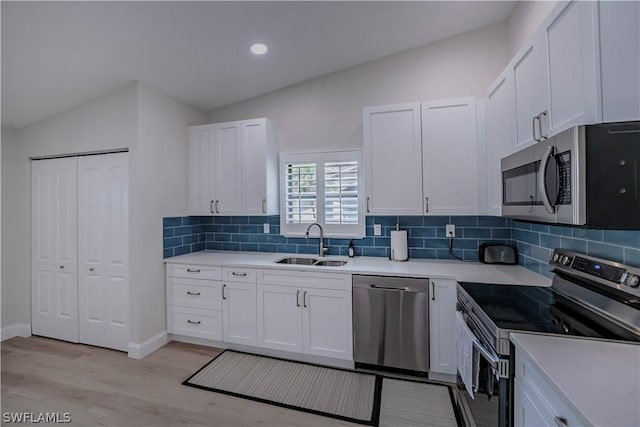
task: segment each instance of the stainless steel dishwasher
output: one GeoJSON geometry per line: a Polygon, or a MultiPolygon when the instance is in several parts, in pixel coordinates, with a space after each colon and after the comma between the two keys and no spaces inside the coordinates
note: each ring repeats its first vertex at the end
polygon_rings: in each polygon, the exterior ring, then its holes
{"type": "Polygon", "coordinates": [[[429,368],[429,279],[357,275],[353,275],[353,297],[354,359],[356,366],[369,365],[422,372],[427,372],[429,368]]]}

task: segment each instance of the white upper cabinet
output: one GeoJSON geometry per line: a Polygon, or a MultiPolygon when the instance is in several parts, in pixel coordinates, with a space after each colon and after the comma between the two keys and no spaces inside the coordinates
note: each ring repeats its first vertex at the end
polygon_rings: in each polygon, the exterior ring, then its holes
{"type": "Polygon", "coordinates": [[[623,2],[619,1],[612,2],[604,1],[598,3],[599,11],[600,57],[601,65],[603,122],[609,122],[635,120],[640,120],[640,2],[636,1],[623,2]]]}
{"type": "Polygon", "coordinates": [[[424,199],[424,213],[436,215],[472,215],[478,213],[477,158],[476,117],[476,98],[464,98],[425,102],[422,103],[422,168],[424,199]]]}
{"type": "Polygon", "coordinates": [[[490,88],[487,95],[486,112],[486,171],[488,199],[488,215],[501,216],[502,196],[501,159],[513,152],[515,138],[514,113],[515,95],[512,74],[506,69],[498,78],[490,88]]]}
{"type": "Polygon", "coordinates": [[[423,209],[422,196],[421,131],[420,102],[407,104],[371,107],[363,108],[364,150],[366,206],[366,215],[420,215],[423,209]]]}
{"type": "Polygon", "coordinates": [[[593,123],[601,121],[598,60],[597,13],[597,4],[593,2],[562,2],[552,12],[530,41],[524,45],[511,63],[515,87],[516,135],[515,147],[519,149],[576,125],[593,123]]]}
{"type": "Polygon", "coordinates": [[[277,140],[273,124],[267,118],[189,127],[189,211],[189,215],[255,215],[276,214],[278,209],[278,183],[277,140]]]}

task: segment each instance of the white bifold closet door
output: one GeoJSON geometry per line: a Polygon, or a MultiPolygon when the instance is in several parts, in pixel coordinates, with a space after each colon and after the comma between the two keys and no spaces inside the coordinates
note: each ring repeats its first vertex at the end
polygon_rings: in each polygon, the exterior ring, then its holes
{"type": "Polygon", "coordinates": [[[32,326],[34,334],[75,342],[79,342],[126,351],[129,339],[128,232],[128,169],[127,152],[57,159],[32,161],[33,186],[32,215],[32,326]]]}
{"type": "Polygon", "coordinates": [[[32,243],[31,247],[32,271],[32,333],[78,343],[78,305],[77,246],[77,157],[32,161],[32,243]]]}

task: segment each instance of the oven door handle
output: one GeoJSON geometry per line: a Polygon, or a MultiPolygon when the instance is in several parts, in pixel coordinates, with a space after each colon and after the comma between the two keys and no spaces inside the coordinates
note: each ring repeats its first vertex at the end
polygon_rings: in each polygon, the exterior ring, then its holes
{"type": "Polygon", "coordinates": [[[544,154],[541,160],[540,168],[538,176],[538,185],[543,204],[548,213],[552,214],[555,213],[555,208],[550,202],[546,186],[546,175],[550,157],[554,154],[554,146],[550,145],[546,149],[544,154]]]}
{"type": "Polygon", "coordinates": [[[475,339],[472,344],[478,349],[480,353],[489,363],[493,368],[498,369],[498,364],[500,360],[498,356],[494,353],[488,350],[478,342],[475,339]]]}

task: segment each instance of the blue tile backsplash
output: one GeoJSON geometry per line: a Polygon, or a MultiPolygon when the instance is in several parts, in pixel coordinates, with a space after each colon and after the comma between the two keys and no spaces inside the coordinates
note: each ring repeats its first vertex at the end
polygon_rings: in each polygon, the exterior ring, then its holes
{"type": "MultiPolygon", "coordinates": [[[[408,231],[409,258],[452,259],[448,251],[448,240],[445,236],[445,225],[449,223],[456,225],[456,237],[454,241],[454,253],[460,258],[473,261],[478,259],[478,245],[488,241],[512,244],[518,247],[520,265],[533,271],[549,276],[547,261],[553,248],[560,247],[640,267],[640,231],[596,230],[574,227],[528,223],[499,217],[487,216],[371,216],[366,218],[366,236],[361,239],[354,239],[356,256],[390,257],[390,231],[395,229],[395,225],[398,221],[401,229],[408,231]],[[373,236],[373,224],[382,224],[382,236],[373,236]]],[[[164,258],[208,249],[238,251],[281,252],[307,254],[317,253],[317,239],[289,238],[280,235],[280,217],[276,216],[260,216],[172,217],[164,218],[164,258]],[[263,226],[265,222],[270,224],[270,234],[263,234],[263,226]]],[[[349,240],[328,238],[324,244],[330,248],[329,255],[347,255],[349,240]]]]}

